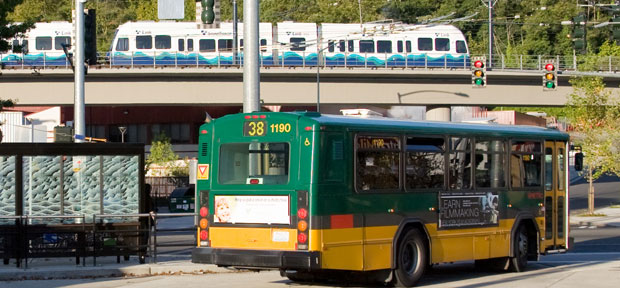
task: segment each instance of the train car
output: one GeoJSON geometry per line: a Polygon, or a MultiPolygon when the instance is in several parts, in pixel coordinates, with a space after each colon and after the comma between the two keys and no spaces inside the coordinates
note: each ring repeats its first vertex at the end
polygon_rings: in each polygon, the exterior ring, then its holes
{"type": "Polygon", "coordinates": [[[345,66],[412,67],[468,67],[469,56],[466,39],[460,30],[450,25],[422,25],[384,24],[339,24],[325,23],[321,25],[322,39],[326,39],[327,43],[324,54],[327,66],[345,66]]]}
{"type": "Polygon", "coordinates": [[[5,67],[19,66],[38,67],[52,67],[56,66],[69,67],[70,65],[63,50],[63,44],[70,45],[72,34],[72,23],[65,21],[55,21],[48,23],[36,23],[34,27],[19,37],[8,39],[12,47],[10,51],[0,52],[0,57],[1,61],[5,67]],[[21,47],[21,53],[19,48],[17,47],[21,47]]]}
{"type": "MultiPolygon", "coordinates": [[[[232,23],[222,23],[221,27],[216,29],[197,29],[194,22],[164,22],[140,21],[122,24],[117,30],[108,55],[113,66],[154,66],[177,65],[184,66],[227,65],[233,64],[233,34],[232,23]]],[[[261,45],[265,53],[266,47],[271,46],[272,36],[271,23],[261,23],[259,27],[261,45]]],[[[240,24],[238,30],[239,47],[243,47],[243,25],[240,24]]]]}

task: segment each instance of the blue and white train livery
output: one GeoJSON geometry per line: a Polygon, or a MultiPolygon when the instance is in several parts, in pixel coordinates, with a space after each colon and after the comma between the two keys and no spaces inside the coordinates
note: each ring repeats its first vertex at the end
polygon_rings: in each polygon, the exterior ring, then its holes
{"type": "MultiPolygon", "coordinates": [[[[459,29],[450,25],[412,25],[396,23],[341,24],[331,23],[316,24],[311,23],[282,22],[277,24],[259,23],[260,54],[261,66],[314,66],[319,65],[329,67],[444,67],[465,68],[469,66],[469,53],[465,37],[459,29]]],[[[127,67],[196,66],[223,66],[243,63],[243,23],[238,24],[238,52],[235,60],[233,50],[233,23],[221,23],[220,28],[200,29],[194,22],[164,22],[140,21],[126,23],[119,26],[106,56],[106,65],[127,67]]],[[[46,66],[67,66],[61,44],[70,42],[71,23],[65,22],[39,23],[22,38],[14,40],[14,46],[21,45],[27,47],[27,53],[0,53],[3,65],[46,66]]]]}

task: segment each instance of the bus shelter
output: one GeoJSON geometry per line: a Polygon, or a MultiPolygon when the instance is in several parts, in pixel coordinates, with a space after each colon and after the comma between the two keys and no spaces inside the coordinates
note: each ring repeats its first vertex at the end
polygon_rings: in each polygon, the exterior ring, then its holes
{"type": "Polygon", "coordinates": [[[13,257],[19,266],[22,260],[34,257],[75,257],[78,264],[81,258],[92,255],[111,255],[124,256],[127,260],[130,255],[138,255],[142,263],[144,260],[148,237],[148,219],[137,216],[148,211],[149,200],[144,187],[144,144],[104,143],[0,143],[0,256],[7,265],[13,257]]]}

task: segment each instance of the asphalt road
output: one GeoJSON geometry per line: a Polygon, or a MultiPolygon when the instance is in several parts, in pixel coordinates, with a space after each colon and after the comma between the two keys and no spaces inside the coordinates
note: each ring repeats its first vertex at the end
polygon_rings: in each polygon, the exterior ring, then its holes
{"type": "MultiPolygon", "coordinates": [[[[601,177],[594,182],[595,200],[595,209],[605,207],[616,204],[620,204],[620,177],[606,175],[601,177]]],[[[587,193],[589,185],[587,181],[583,178],[571,184],[569,192],[569,206],[571,210],[571,214],[576,213],[582,213],[588,208],[587,193]]]]}

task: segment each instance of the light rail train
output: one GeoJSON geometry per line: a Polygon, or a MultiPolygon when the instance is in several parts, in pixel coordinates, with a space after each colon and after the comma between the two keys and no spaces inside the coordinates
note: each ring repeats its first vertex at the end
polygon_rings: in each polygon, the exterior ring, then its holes
{"type": "MultiPolygon", "coordinates": [[[[469,53],[465,37],[459,29],[450,25],[413,25],[394,23],[345,24],[327,23],[319,24],[309,23],[282,22],[277,24],[259,23],[260,56],[261,66],[302,66],[381,67],[458,67],[465,68],[469,66],[469,53]]],[[[220,28],[200,29],[192,22],[163,22],[141,21],[122,24],[117,29],[109,50],[105,55],[105,65],[116,66],[189,66],[232,65],[243,63],[243,23],[238,24],[239,54],[233,53],[233,23],[221,23],[220,28]]],[[[18,53],[19,49],[2,53],[0,58],[5,66],[68,66],[62,47],[71,40],[71,22],[53,22],[49,23],[39,23],[21,38],[11,40],[13,47],[23,47],[26,53],[18,53]]]]}

